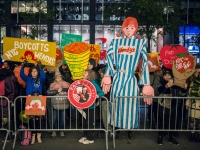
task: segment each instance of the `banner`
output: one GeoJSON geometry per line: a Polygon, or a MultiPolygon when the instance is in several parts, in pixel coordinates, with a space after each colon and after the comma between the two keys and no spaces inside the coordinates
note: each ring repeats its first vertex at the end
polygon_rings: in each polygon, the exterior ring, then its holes
{"type": "Polygon", "coordinates": [[[64,47],[64,56],[67,62],[69,68],[71,72],[73,79],[82,79],[83,77],[83,71],[87,69],[90,53],[89,44],[87,44],[84,42],[76,42],[69,44],[64,47]]]}
{"type": "Polygon", "coordinates": [[[43,65],[51,66],[55,66],[56,58],[55,60],[56,52],[56,43],[54,42],[48,42],[33,40],[17,38],[4,37],[3,39],[4,43],[3,48],[3,59],[6,60],[22,62],[25,60],[26,60],[30,63],[35,63],[39,61],[40,60],[41,61],[43,65]]]}
{"type": "MultiPolygon", "coordinates": [[[[82,36],[81,35],[77,35],[71,34],[62,33],[61,44],[62,45],[60,45],[62,50],[64,51],[64,48],[65,46],[74,42],[82,42],[82,36]]],[[[64,60],[64,64],[66,64],[67,63],[65,58],[64,60]]]]}
{"type": "Polygon", "coordinates": [[[186,79],[190,77],[195,71],[196,63],[196,59],[191,55],[187,53],[183,54],[177,54],[174,59],[173,62],[172,67],[172,71],[174,78],[174,85],[180,86],[180,87],[184,88],[186,81],[186,79]]]}
{"type": "Polygon", "coordinates": [[[170,44],[171,45],[166,45],[162,48],[160,52],[160,56],[162,63],[166,68],[171,69],[172,67],[172,60],[174,60],[177,54],[183,53],[182,54],[187,52],[187,49],[183,46],[182,45],[170,44]]]}
{"type": "Polygon", "coordinates": [[[71,104],[77,108],[84,109],[90,107],[95,102],[96,98],[96,90],[94,86],[90,81],[81,79],[83,80],[78,80],[72,83],[69,88],[68,93],[68,97],[71,104]]]}
{"type": "Polygon", "coordinates": [[[46,96],[27,96],[26,99],[25,114],[27,116],[45,116],[46,110],[46,96]]]}
{"type": "Polygon", "coordinates": [[[100,50],[101,48],[99,44],[89,44],[90,50],[90,56],[89,57],[94,59],[96,62],[96,64],[99,64],[100,58],[100,50]]]}

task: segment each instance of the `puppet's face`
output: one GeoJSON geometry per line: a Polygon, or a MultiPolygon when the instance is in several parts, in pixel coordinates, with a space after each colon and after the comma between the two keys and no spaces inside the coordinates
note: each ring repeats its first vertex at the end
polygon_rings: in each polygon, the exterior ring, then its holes
{"type": "Polygon", "coordinates": [[[128,26],[123,29],[124,33],[125,36],[130,38],[131,37],[134,35],[136,29],[134,25],[130,25],[128,26]]]}

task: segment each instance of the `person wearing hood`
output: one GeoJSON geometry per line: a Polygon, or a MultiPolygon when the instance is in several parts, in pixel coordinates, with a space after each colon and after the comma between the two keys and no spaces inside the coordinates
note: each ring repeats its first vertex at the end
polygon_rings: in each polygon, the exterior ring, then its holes
{"type": "MultiPolygon", "coordinates": [[[[173,76],[171,70],[169,70],[165,69],[164,71],[163,69],[163,77],[161,77],[161,80],[157,87],[160,94],[159,97],[162,97],[158,99],[159,106],[158,111],[158,129],[166,129],[170,129],[174,130],[176,128],[177,120],[176,118],[177,114],[177,109],[178,99],[174,99],[166,98],[164,97],[178,97],[187,95],[187,84],[186,82],[184,88],[182,88],[173,84],[173,76]]],[[[173,131],[169,131],[169,134],[168,143],[178,146],[179,144],[174,137],[175,137],[175,132],[173,131]]],[[[163,135],[166,134],[162,131],[159,131],[158,134],[158,142],[157,140],[158,145],[162,145],[163,143],[163,135]]]]}

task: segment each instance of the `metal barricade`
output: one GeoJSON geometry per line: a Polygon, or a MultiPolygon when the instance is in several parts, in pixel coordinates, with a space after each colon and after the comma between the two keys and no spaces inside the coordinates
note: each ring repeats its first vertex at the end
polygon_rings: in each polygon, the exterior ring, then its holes
{"type": "Polygon", "coordinates": [[[93,109],[86,109],[82,110],[76,108],[70,104],[69,103],[69,108],[63,110],[59,110],[57,107],[56,110],[54,105],[53,107],[52,99],[55,98],[68,98],[65,96],[47,96],[46,109],[46,113],[44,117],[37,117],[32,116],[27,123],[24,123],[19,120],[19,113],[25,109],[25,104],[26,96],[19,96],[21,97],[17,97],[14,101],[14,112],[15,128],[13,148],[14,149],[16,144],[17,136],[19,132],[26,131],[38,132],[45,131],[58,131],[62,132],[71,131],[83,131],[84,133],[90,131],[95,132],[100,131],[105,132],[106,148],[108,150],[108,128],[107,111],[105,114],[104,110],[108,110],[108,101],[106,97],[101,97],[98,102],[95,102],[94,106],[97,106],[93,109]],[[18,129],[19,125],[27,126],[26,127],[26,129],[18,129]],[[100,119],[100,123],[98,124],[96,119],[100,119]],[[38,120],[39,124],[35,122],[38,120]],[[102,125],[101,120],[103,120],[103,124],[102,125]],[[70,121],[66,122],[66,120],[67,119],[70,121]],[[86,120],[84,117],[85,114],[86,118],[86,120]],[[33,124],[33,121],[30,120],[35,120],[33,124]],[[102,112],[103,110],[103,115],[102,116],[102,112]],[[106,127],[103,126],[106,124],[106,127]],[[99,113],[99,115],[96,114],[99,113]]]}
{"type": "Polygon", "coordinates": [[[115,99],[112,103],[111,101],[111,105],[110,112],[111,110],[113,115],[111,117],[113,124],[113,146],[115,149],[115,140],[116,132],[119,131],[156,131],[160,132],[165,131],[169,131],[176,132],[174,131],[193,132],[200,132],[200,97],[148,97],[149,98],[153,98],[153,103],[150,105],[144,104],[143,99],[147,97],[141,96],[120,96],[115,98],[115,99]],[[119,112],[123,113],[124,110],[118,110],[116,108],[116,104],[120,102],[120,98],[127,98],[122,100],[125,100],[132,99],[139,102],[137,106],[132,106],[138,108],[137,115],[134,116],[137,116],[131,119],[137,119],[138,121],[137,127],[128,129],[118,128],[116,129],[116,117],[117,111],[120,116],[119,112]],[[189,106],[186,110],[186,101],[189,102],[189,106]],[[156,109],[153,110],[154,105],[156,109]],[[145,105],[140,105],[142,103],[145,105]],[[198,123],[198,127],[197,129],[197,125],[198,123]]]}
{"type": "Polygon", "coordinates": [[[0,96],[0,105],[1,121],[1,125],[0,130],[2,131],[6,131],[6,135],[4,140],[4,144],[3,145],[2,150],[4,150],[8,139],[8,135],[9,136],[11,131],[10,130],[10,114],[11,116],[10,107],[10,102],[8,98],[3,96],[0,96]]]}

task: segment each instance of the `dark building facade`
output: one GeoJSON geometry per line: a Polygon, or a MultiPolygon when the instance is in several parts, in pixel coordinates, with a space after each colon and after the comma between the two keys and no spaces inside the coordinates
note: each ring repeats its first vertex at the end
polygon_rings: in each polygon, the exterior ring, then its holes
{"type": "MultiPolygon", "coordinates": [[[[9,3],[9,0],[4,4],[4,0],[0,0],[0,13],[4,14],[6,18],[10,18],[10,22],[6,24],[1,20],[0,25],[1,37],[5,36],[10,37],[26,38],[23,34],[25,32],[31,32],[31,27],[35,27],[39,30],[43,30],[47,31],[42,35],[38,35],[35,39],[39,40],[50,41],[55,41],[59,44],[61,41],[62,33],[65,33],[82,35],[84,41],[90,43],[96,43],[101,44],[101,49],[107,50],[111,39],[114,38],[116,33],[120,32],[121,28],[121,24],[116,24],[125,18],[122,17],[116,17],[114,14],[106,19],[103,18],[104,14],[104,10],[110,7],[114,6],[118,6],[122,5],[122,0],[40,0],[41,4],[41,9],[44,8],[43,11],[51,10],[55,11],[53,18],[45,22],[39,20],[32,22],[28,22],[23,19],[20,15],[21,12],[25,12],[30,9],[33,4],[34,0],[27,2],[24,0],[11,0],[9,3]],[[106,41],[102,41],[102,37],[106,39],[106,41]]],[[[158,51],[163,45],[171,43],[177,43],[177,41],[183,45],[188,42],[185,38],[185,32],[181,32],[182,43],[180,41],[180,36],[178,39],[173,38],[173,35],[166,35],[165,37],[159,36],[157,43],[151,42],[151,51],[158,51]]],[[[188,25],[193,25],[192,20],[190,20],[193,13],[195,7],[200,7],[200,2],[197,0],[189,0],[189,4],[187,0],[184,1],[186,2],[182,3],[183,7],[188,8],[189,13],[186,19],[187,19],[188,25]]],[[[33,12],[38,10],[37,8],[33,8],[33,12]]],[[[157,35],[157,32],[154,33],[157,35]]],[[[2,45],[1,50],[2,52],[2,45]]],[[[3,43],[3,41],[0,42],[3,43]]]]}

